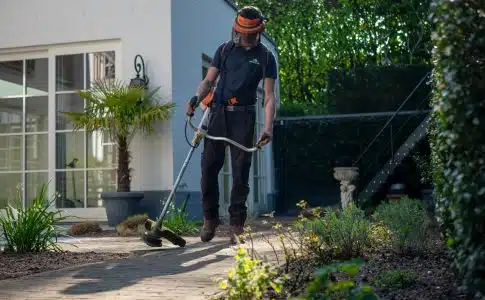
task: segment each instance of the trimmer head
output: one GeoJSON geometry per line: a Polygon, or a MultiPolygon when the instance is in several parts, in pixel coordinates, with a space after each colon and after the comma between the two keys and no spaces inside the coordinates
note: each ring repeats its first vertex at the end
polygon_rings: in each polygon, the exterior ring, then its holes
{"type": "Polygon", "coordinates": [[[153,227],[155,223],[154,221],[148,219],[145,224],[145,228],[150,231],[146,231],[143,236],[143,240],[148,246],[155,247],[162,247],[162,238],[164,238],[171,242],[171,243],[180,247],[184,247],[186,245],[186,241],[181,237],[176,234],[170,230],[166,228],[162,227],[162,229],[156,228],[153,227]]]}
{"type": "Polygon", "coordinates": [[[158,230],[154,232],[150,231],[148,231],[143,234],[143,240],[148,246],[155,247],[161,247],[162,245],[162,237],[158,234],[159,230],[158,230]]]}

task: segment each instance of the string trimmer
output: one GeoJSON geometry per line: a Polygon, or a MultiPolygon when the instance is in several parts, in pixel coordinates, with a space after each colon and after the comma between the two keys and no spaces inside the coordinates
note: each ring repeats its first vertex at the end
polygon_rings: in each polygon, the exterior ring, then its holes
{"type": "MultiPolygon", "coordinates": [[[[194,151],[200,144],[201,138],[206,138],[214,140],[223,141],[231,144],[247,152],[254,152],[262,149],[262,148],[268,141],[268,135],[263,135],[253,148],[248,148],[234,141],[224,137],[220,137],[212,136],[207,134],[207,122],[210,111],[210,107],[207,107],[197,128],[192,123],[193,114],[187,118],[186,123],[193,129],[195,133],[194,137],[190,143],[191,147],[179,173],[172,189],[166,200],[160,215],[156,222],[149,219],[145,222],[145,228],[148,230],[143,234],[143,239],[146,244],[153,247],[162,247],[162,238],[165,238],[175,245],[180,247],[184,247],[186,243],[184,239],[169,229],[162,226],[163,220],[173,199],[178,186],[191,158],[194,151]]],[[[200,101],[197,103],[190,103],[191,106],[195,108],[199,106],[200,101]]]]}

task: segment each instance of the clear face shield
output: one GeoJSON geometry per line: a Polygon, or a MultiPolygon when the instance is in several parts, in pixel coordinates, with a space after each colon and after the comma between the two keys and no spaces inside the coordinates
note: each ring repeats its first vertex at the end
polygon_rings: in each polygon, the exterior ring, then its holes
{"type": "Polygon", "coordinates": [[[242,34],[233,29],[232,32],[232,39],[235,44],[245,46],[253,46],[259,43],[260,39],[260,35],[259,33],[251,34],[242,34]]]}

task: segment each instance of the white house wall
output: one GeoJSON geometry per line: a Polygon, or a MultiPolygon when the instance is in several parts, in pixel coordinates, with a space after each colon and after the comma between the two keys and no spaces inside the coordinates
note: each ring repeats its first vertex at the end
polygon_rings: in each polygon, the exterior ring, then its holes
{"type": "MultiPolygon", "coordinates": [[[[185,111],[185,102],[194,95],[202,79],[202,53],[212,58],[218,46],[231,38],[232,22],[236,13],[231,1],[219,0],[172,0],[172,63],[173,67],[172,80],[172,96],[178,107],[172,120],[173,134],[176,138],[173,143],[174,177],[176,177],[183,163],[190,148],[185,139],[184,124],[186,118],[185,111]]],[[[200,161],[203,145],[196,149],[182,180],[183,189],[195,195],[200,192],[200,161]]],[[[265,150],[268,177],[267,184],[267,191],[273,194],[273,177],[272,148],[268,146],[265,150]]],[[[263,36],[262,42],[277,56],[275,47],[267,38],[263,36]]],[[[195,113],[194,123],[196,126],[202,115],[201,109],[195,113]]],[[[194,136],[189,127],[187,131],[189,141],[194,136]]],[[[279,96],[279,86],[277,92],[279,96]]]]}
{"type": "MultiPolygon", "coordinates": [[[[145,61],[151,87],[162,86],[160,95],[171,100],[172,75],[171,71],[172,67],[171,26],[171,0],[123,0],[105,0],[101,1],[91,0],[59,0],[41,1],[19,0],[2,0],[0,12],[0,60],[6,60],[13,57],[21,58],[27,53],[35,50],[60,53],[94,48],[98,45],[109,42],[118,47],[116,55],[119,63],[116,70],[117,76],[127,81],[135,75],[133,60],[136,54],[141,54],[145,61]]],[[[167,189],[173,180],[171,122],[159,126],[157,135],[146,139],[138,138],[134,140],[132,146],[133,190],[167,189]]],[[[199,1],[180,1],[192,4],[199,1]]],[[[180,114],[174,120],[180,120],[180,114]]]]}

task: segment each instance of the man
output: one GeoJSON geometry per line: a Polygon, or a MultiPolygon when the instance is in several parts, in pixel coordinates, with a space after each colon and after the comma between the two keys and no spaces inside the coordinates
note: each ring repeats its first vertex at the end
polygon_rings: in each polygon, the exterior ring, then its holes
{"type": "MultiPolygon", "coordinates": [[[[208,134],[215,136],[225,136],[247,147],[252,147],[255,127],[257,94],[257,87],[263,78],[265,97],[264,101],[265,123],[264,132],[260,133],[268,143],[271,139],[273,130],[272,126],[275,113],[275,81],[277,77],[277,67],[275,57],[261,42],[261,35],[264,30],[264,17],[258,8],[251,6],[246,6],[239,11],[233,23],[233,29],[232,40],[220,45],[216,51],[211,66],[199,87],[196,94],[189,103],[202,99],[202,107],[209,106],[211,110],[208,120],[208,134]],[[220,75],[215,91],[213,89],[216,79],[220,75]]],[[[218,175],[224,163],[226,143],[205,139],[201,162],[201,181],[202,205],[204,216],[204,223],[201,229],[200,235],[202,242],[208,242],[213,239],[217,227],[220,223],[219,216],[219,198],[218,175]]],[[[230,144],[230,149],[233,180],[229,209],[231,230],[231,242],[236,244],[243,230],[247,215],[246,201],[249,191],[249,174],[252,155],[230,144]]],[[[187,114],[192,116],[194,108],[188,104],[187,114]]]]}

